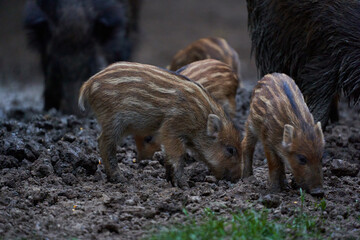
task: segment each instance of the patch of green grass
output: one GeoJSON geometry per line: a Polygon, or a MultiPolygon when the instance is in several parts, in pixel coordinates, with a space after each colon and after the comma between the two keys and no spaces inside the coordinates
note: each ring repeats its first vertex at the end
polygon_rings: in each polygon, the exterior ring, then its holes
{"type": "Polygon", "coordinates": [[[299,216],[288,219],[286,222],[272,221],[268,219],[268,210],[256,211],[252,209],[247,210],[237,213],[232,214],[231,218],[227,219],[214,213],[210,209],[205,209],[204,218],[199,222],[190,219],[188,215],[188,221],[183,224],[177,224],[169,228],[162,228],[159,232],[146,239],[156,240],[167,239],[182,239],[186,240],[199,239],[297,239],[318,238],[320,235],[316,219],[303,214],[299,216]]]}
{"type": "MultiPolygon", "coordinates": [[[[269,220],[269,210],[265,209],[258,211],[251,209],[234,213],[230,216],[226,218],[215,213],[209,209],[205,209],[203,219],[197,222],[184,210],[184,214],[187,216],[187,220],[181,224],[176,224],[171,227],[161,227],[158,232],[153,233],[151,236],[146,238],[151,240],[174,239],[178,240],[225,239],[287,239],[317,239],[321,238],[321,234],[320,229],[321,225],[319,217],[308,216],[304,211],[305,194],[301,189],[300,194],[301,205],[294,215],[287,219],[273,220],[269,220]]],[[[326,202],[324,201],[318,204],[323,211],[326,207],[326,202]]]]}
{"type": "Polygon", "coordinates": [[[189,220],[184,225],[178,224],[173,227],[165,229],[147,239],[159,240],[164,239],[215,239],[221,239],[225,238],[230,239],[280,239],[283,233],[281,231],[280,225],[273,222],[268,222],[267,217],[267,210],[260,213],[252,210],[248,210],[243,212],[237,213],[232,215],[231,219],[227,219],[217,215],[209,209],[205,209],[204,219],[199,224],[194,220],[187,219],[189,220]]]}

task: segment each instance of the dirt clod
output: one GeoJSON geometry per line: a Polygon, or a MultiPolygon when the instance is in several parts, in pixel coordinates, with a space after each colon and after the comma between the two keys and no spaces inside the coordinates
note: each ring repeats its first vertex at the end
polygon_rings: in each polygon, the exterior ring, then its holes
{"type": "Polygon", "coordinates": [[[260,199],[261,202],[265,207],[270,208],[277,208],[280,204],[281,203],[280,198],[279,196],[272,194],[268,194],[266,195],[260,199]]]}
{"type": "Polygon", "coordinates": [[[339,159],[334,159],[330,162],[329,166],[332,173],[339,177],[344,176],[350,176],[354,177],[358,174],[359,170],[359,166],[356,164],[352,164],[343,160],[339,159]]]}

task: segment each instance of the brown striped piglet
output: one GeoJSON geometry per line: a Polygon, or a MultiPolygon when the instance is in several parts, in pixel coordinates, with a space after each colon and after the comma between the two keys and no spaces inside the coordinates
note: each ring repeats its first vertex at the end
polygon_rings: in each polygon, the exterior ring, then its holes
{"type": "Polygon", "coordinates": [[[240,61],[237,53],[228,43],[225,39],[217,37],[210,37],[208,38],[201,38],[182,49],[175,54],[169,67],[168,66],[169,70],[175,71],[179,69],[184,66],[196,61],[207,59],[215,59],[223,62],[229,65],[238,76],[240,79],[240,61]]]}
{"type": "MultiPolygon", "coordinates": [[[[235,117],[236,107],[236,103],[235,98],[237,89],[239,84],[239,80],[236,74],[232,70],[230,66],[217,60],[211,59],[205,59],[207,60],[196,61],[179,69],[177,72],[178,73],[188,78],[201,84],[220,105],[223,106],[224,110],[228,112],[231,118],[235,117]]],[[[153,155],[156,151],[160,151],[161,148],[155,136],[134,136],[137,147],[138,159],[151,159],[153,155]]]]}
{"type": "Polygon", "coordinates": [[[233,119],[235,117],[236,109],[236,101],[235,99],[237,90],[240,83],[240,80],[229,65],[217,60],[213,59],[207,59],[205,60],[197,61],[183,67],[176,72],[188,78],[201,84],[219,104],[223,106],[228,112],[233,119]]]}
{"type": "Polygon", "coordinates": [[[267,160],[269,170],[270,186],[271,191],[277,191],[287,187],[287,183],[285,173],[285,165],[291,170],[297,184],[311,194],[317,196],[324,196],[323,184],[322,159],[325,142],[320,122],[315,123],[312,115],[309,110],[299,89],[293,80],[285,74],[273,73],[265,76],[258,82],[253,91],[250,107],[250,111],[245,128],[245,136],[242,142],[243,155],[242,160],[242,169],[243,177],[247,177],[253,174],[252,163],[254,148],[259,137],[261,140],[267,160]]]}
{"type": "Polygon", "coordinates": [[[222,108],[201,85],[175,73],[150,65],[126,62],[119,62],[109,66],[92,77],[84,83],[80,90],[79,103],[80,108],[84,110],[84,100],[88,102],[102,128],[101,134],[98,140],[100,152],[108,179],[115,182],[120,182],[124,179],[121,175],[116,156],[116,145],[124,137],[128,135],[158,135],[158,139],[162,143],[165,156],[166,177],[174,186],[187,187],[187,182],[182,179],[185,154],[189,153],[196,159],[204,162],[218,179],[224,179],[235,181],[241,177],[241,144],[240,135],[230,118],[226,114],[222,108]]]}

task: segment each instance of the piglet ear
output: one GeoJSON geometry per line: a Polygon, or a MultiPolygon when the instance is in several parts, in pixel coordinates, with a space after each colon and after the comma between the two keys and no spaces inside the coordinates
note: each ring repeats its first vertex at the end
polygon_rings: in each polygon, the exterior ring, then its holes
{"type": "Polygon", "coordinates": [[[217,115],[213,114],[209,114],[208,116],[207,125],[207,135],[211,137],[217,138],[222,128],[222,123],[220,119],[217,115]]]}
{"type": "Polygon", "coordinates": [[[282,143],[283,147],[288,148],[290,148],[291,145],[293,140],[294,131],[294,127],[288,124],[285,124],[284,126],[283,139],[282,143]]]}
{"type": "Polygon", "coordinates": [[[315,126],[315,131],[317,135],[318,137],[319,135],[319,137],[324,144],[325,144],[324,136],[323,133],[322,128],[320,120],[315,126]]]}

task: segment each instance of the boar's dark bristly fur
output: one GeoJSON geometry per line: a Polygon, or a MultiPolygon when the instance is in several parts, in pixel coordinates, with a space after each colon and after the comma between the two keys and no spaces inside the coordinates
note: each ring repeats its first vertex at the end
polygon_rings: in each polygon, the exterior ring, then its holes
{"type": "Polygon", "coordinates": [[[117,1],[113,0],[28,0],[25,7],[24,26],[27,34],[29,45],[40,54],[42,68],[45,80],[44,94],[45,110],[52,108],[60,109],[65,113],[77,113],[77,95],[81,84],[108,64],[117,61],[130,59],[133,39],[130,32],[137,27],[135,20],[129,20],[131,12],[131,3],[126,0],[117,1]]]}
{"type": "Polygon", "coordinates": [[[313,1],[307,0],[303,1],[283,0],[247,0],[249,29],[252,41],[252,49],[256,59],[256,63],[261,76],[273,72],[284,72],[294,79],[304,95],[310,110],[313,114],[315,119],[320,121],[324,127],[327,122],[331,113],[331,120],[336,120],[337,109],[331,109],[336,106],[338,96],[342,93],[356,104],[360,99],[360,29],[359,25],[360,19],[360,1],[352,0],[347,1],[333,0],[313,1]]]}

